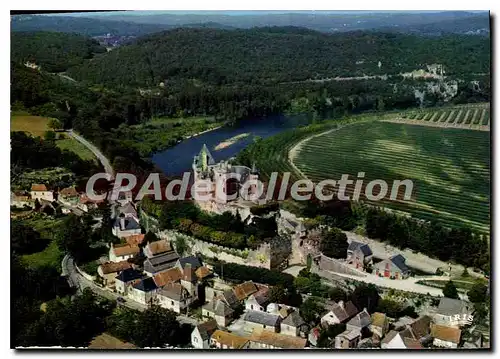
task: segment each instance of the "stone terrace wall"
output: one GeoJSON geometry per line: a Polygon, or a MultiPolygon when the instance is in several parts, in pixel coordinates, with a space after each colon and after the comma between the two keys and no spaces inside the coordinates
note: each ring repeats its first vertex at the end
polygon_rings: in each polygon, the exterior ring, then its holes
{"type": "Polygon", "coordinates": [[[257,267],[261,267],[271,269],[271,249],[269,244],[262,244],[258,249],[254,250],[247,249],[243,250],[234,249],[202,241],[193,237],[183,234],[173,230],[166,230],[158,232],[158,236],[163,239],[168,239],[175,247],[175,239],[179,237],[184,239],[189,247],[188,252],[193,255],[199,253],[209,258],[216,258],[222,261],[257,267]]]}

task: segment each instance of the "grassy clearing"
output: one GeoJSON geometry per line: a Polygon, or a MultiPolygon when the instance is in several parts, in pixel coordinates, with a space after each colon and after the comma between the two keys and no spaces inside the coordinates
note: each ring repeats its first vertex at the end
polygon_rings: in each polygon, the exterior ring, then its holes
{"type": "Polygon", "coordinates": [[[138,125],[128,126],[121,126],[114,130],[116,138],[121,138],[123,143],[138,150],[144,156],[149,156],[154,153],[161,151],[174,145],[188,137],[223,125],[212,117],[194,117],[190,118],[157,118],[138,125]]]}
{"type": "Polygon", "coordinates": [[[59,218],[57,219],[40,215],[36,215],[23,221],[24,224],[32,227],[40,233],[42,238],[51,239],[50,243],[43,251],[27,255],[21,257],[24,264],[31,268],[37,268],[45,266],[51,266],[60,270],[61,261],[64,255],[59,249],[54,240],[54,229],[60,226],[63,220],[59,218]]]}
{"type": "Polygon", "coordinates": [[[381,122],[366,122],[351,125],[307,141],[301,147],[294,163],[301,172],[315,182],[325,179],[340,179],[342,174],[348,174],[356,180],[358,172],[365,172],[364,183],[377,179],[384,179],[389,185],[389,192],[393,180],[411,179],[414,184],[414,201],[406,202],[386,201],[373,203],[409,213],[415,217],[427,220],[437,220],[451,227],[467,224],[474,228],[489,233],[490,151],[490,137],[488,132],[381,122]]]}
{"type": "Polygon", "coordinates": [[[62,139],[56,140],[56,145],[62,150],[66,149],[75,153],[80,156],[83,160],[97,160],[94,154],[85,146],[83,144],[72,138],[66,138],[62,139]]]}
{"type": "Polygon", "coordinates": [[[62,259],[64,255],[59,249],[55,242],[56,241],[52,241],[44,250],[40,252],[21,256],[22,260],[25,265],[31,268],[37,268],[41,267],[48,266],[60,269],[62,259]]]}
{"type": "Polygon", "coordinates": [[[37,136],[43,137],[45,133],[49,129],[47,125],[50,118],[38,116],[35,116],[20,112],[11,112],[11,132],[16,131],[20,131],[27,132],[36,137],[37,136]]]}

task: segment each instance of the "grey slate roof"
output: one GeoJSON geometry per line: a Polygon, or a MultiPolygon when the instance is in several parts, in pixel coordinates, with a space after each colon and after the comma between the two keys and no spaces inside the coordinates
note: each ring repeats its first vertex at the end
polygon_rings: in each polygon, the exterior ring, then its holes
{"type": "Polygon", "coordinates": [[[121,228],[120,221],[120,217],[117,217],[115,220],[114,226],[119,228],[122,230],[127,230],[140,229],[140,226],[138,222],[132,217],[126,217],[125,220],[125,228],[121,228]]]}
{"type": "Polygon", "coordinates": [[[197,325],[198,330],[203,340],[207,340],[210,339],[211,335],[219,328],[215,319],[212,319],[208,321],[201,324],[197,325]]]}
{"type": "Polygon", "coordinates": [[[330,308],[331,310],[339,320],[341,322],[342,322],[352,317],[358,313],[358,310],[352,302],[353,301],[349,301],[343,305],[337,304],[330,308]]]}
{"type": "Polygon", "coordinates": [[[390,259],[394,265],[395,265],[403,272],[409,271],[408,265],[407,267],[405,263],[405,259],[402,255],[398,254],[393,256],[390,259]]]}
{"type": "Polygon", "coordinates": [[[304,324],[306,324],[304,320],[300,315],[298,311],[294,311],[286,317],[282,322],[282,324],[289,325],[289,326],[298,327],[304,324]]]}
{"type": "Polygon", "coordinates": [[[187,257],[184,257],[179,259],[178,261],[182,268],[183,269],[184,269],[187,263],[191,264],[192,269],[196,270],[197,269],[202,266],[201,262],[200,261],[197,257],[191,256],[187,257]]]}
{"type": "Polygon", "coordinates": [[[139,271],[132,268],[129,268],[122,271],[121,272],[116,278],[117,279],[125,283],[130,282],[130,281],[142,278],[144,275],[139,271]]]}
{"type": "Polygon", "coordinates": [[[249,310],[251,311],[246,312],[244,319],[245,321],[249,322],[256,323],[268,326],[275,326],[278,324],[280,317],[276,315],[270,314],[265,312],[255,311],[249,310]]]}
{"type": "Polygon", "coordinates": [[[153,279],[154,278],[149,277],[142,280],[142,281],[137,284],[133,286],[134,288],[144,292],[149,292],[157,289],[157,287],[153,279]]]}
{"type": "Polygon", "coordinates": [[[129,202],[126,203],[126,204],[118,208],[120,214],[131,215],[137,216],[137,212],[133,205],[129,202]]]}
{"type": "Polygon", "coordinates": [[[166,285],[157,293],[163,296],[177,301],[181,301],[187,293],[187,289],[183,288],[181,284],[177,283],[170,283],[166,285]]]}
{"type": "Polygon", "coordinates": [[[355,241],[351,241],[350,245],[349,243],[348,251],[354,251],[358,249],[360,249],[365,256],[369,256],[373,254],[369,246],[366,244],[355,241]]]}
{"type": "Polygon", "coordinates": [[[222,294],[222,296],[227,303],[228,305],[232,306],[238,303],[238,299],[234,293],[232,289],[227,289],[229,290],[225,290],[222,294]]]}
{"type": "Polygon", "coordinates": [[[371,322],[371,318],[369,314],[364,310],[363,311],[359,313],[350,320],[347,324],[353,326],[354,326],[360,329],[369,326],[371,322]]]}
{"type": "Polygon", "coordinates": [[[463,314],[469,310],[467,303],[461,300],[448,298],[443,296],[440,300],[438,308],[437,313],[442,315],[451,316],[457,314],[463,314]]]}
{"type": "Polygon", "coordinates": [[[144,271],[151,273],[157,273],[174,267],[179,257],[176,252],[168,252],[163,254],[152,257],[145,260],[144,265],[144,271]]]}
{"type": "Polygon", "coordinates": [[[216,299],[204,305],[203,308],[204,309],[213,313],[216,315],[225,317],[229,316],[233,314],[234,310],[229,307],[225,302],[219,299],[216,299]]]}

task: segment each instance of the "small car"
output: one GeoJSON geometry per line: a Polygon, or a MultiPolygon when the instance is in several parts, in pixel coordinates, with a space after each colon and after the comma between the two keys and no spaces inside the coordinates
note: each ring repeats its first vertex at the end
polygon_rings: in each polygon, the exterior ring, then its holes
{"type": "Polygon", "coordinates": [[[118,297],[117,300],[118,301],[116,302],[123,303],[127,301],[122,297],[118,297]]]}

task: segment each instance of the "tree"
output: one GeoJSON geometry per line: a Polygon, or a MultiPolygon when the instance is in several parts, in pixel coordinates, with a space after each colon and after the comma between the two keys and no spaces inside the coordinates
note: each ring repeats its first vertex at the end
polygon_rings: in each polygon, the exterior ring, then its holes
{"type": "Polygon", "coordinates": [[[446,297],[453,299],[459,299],[458,292],[456,287],[452,281],[448,281],[443,289],[443,295],[446,297]]]}
{"type": "Polygon", "coordinates": [[[337,228],[331,228],[328,232],[324,233],[320,246],[321,251],[325,256],[333,258],[346,258],[347,254],[348,243],[346,234],[337,228]]]}
{"type": "Polygon", "coordinates": [[[487,291],[488,289],[486,285],[480,282],[476,282],[472,287],[467,293],[468,299],[473,303],[483,303],[486,301],[487,291]]]}
{"type": "Polygon", "coordinates": [[[62,346],[64,347],[73,346],[77,347],[88,346],[89,342],[98,334],[103,332],[105,328],[105,317],[109,315],[115,303],[97,298],[90,289],[86,288],[81,295],[77,295],[73,300],[69,297],[53,300],[48,303],[44,314],[36,321],[27,326],[25,331],[20,335],[18,345],[29,346],[62,346]]]}
{"type": "Polygon", "coordinates": [[[83,222],[79,217],[71,213],[68,217],[66,217],[62,224],[55,234],[55,239],[58,246],[61,250],[70,254],[78,261],[88,259],[90,252],[90,248],[91,228],[88,224],[83,222]]]}
{"type": "Polygon", "coordinates": [[[358,309],[359,310],[363,310],[365,307],[370,313],[377,307],[380,297],[376,288],[373,284],[361,284],[352,292],[351,296],[351,300],[358,309]]]}
{"type": "Polygon", "coordinates": [[[44,135],[44,139],[48,141],[54,141],[56,139],[56,135],[54,131],[46,131],[44,135]]]}
{"type": "Polygon", "coordinates": [[[309,323],[315,323],[318,319],[323,310],[323,307],[319,302],[317,298],[315,299],[310,297],[300,306],[299,311],[300,309],[300,314],[305,321],[309,323]]]}
{"type": "Polygon", "coordinates": [[[46,239],[41,238],[40,233],[33,229],[25,225],[18,221],[11,221],[11,248],[15,253],[20,254],[28,254],[38,252],[43,250],[47,245],[49,241],[46,239]]]}
{"type": "Polygon", "coordinates": [[[271,288],[269,294],[269,299],[271,303],[283,303],[284,300],[286,296],[285,290],[283,286],[281,285],[276,285],[271,288]]]}
{"type": "Polygon", "coordinates": [[[48,122],[47,126],[51,129],[54,130],[62,128],[62,125],[60,121],[56,119],[50,119],[48,122]]]}
{"type": "Polygon", "coordinates": [[[338,287],[334,287],[336,288],[331,288],[328,292],[328,297],[332,300],[336,302],[343,301],[345,302],[347,299],[347,293],[342,289],[338,287]]]}
{"type": "Polygon", "coordinates": [[[328,348],[333,347],[333,341],[335,337],[345,331],[346,327],[346,324],[342,323],[331,325],[330,325],[326,328],[322,330],[316,346],[319,348],[328,348]]]}
{"type": "Polygon", "coordinates": [[[189,248],[189,246],[187,244],[185,239],[181,236],[176,236],[175,243],[175,249],[177,253],[179,256],[183,256],[187,251],[189,248]]]}
{"type": "Polygon", "coordinates": [[[149,231],[145,234],[145,235],[143,244],[144,243],[149,243],[154,242],[159,240],[159,238],[153,232],[149,231]]]}

